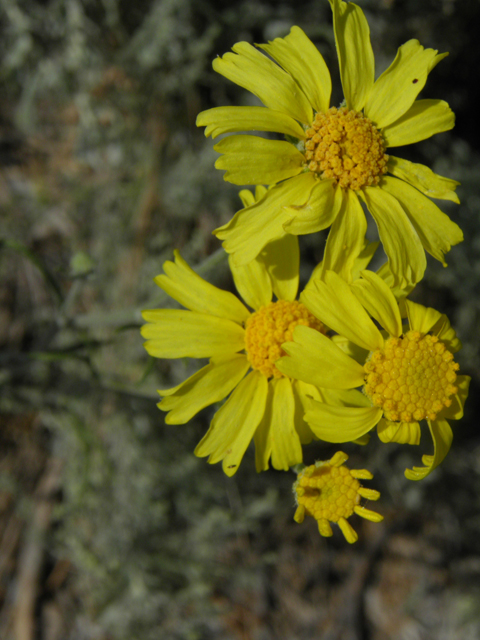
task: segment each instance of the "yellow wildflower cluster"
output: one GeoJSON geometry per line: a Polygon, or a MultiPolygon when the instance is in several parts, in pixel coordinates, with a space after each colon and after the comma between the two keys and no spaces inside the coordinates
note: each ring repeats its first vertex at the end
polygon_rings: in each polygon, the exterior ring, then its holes
{"type": "Polygon", "coordinates": [[[356,515],[378,523],[383,517],[361,505],[361,499],[378,500],[380,492],[362,487],[359,481],[373,478],[368,470],[349,470],[345,465],[348,456],[339,450],[329,461],[303,466],[303,446],[315,439],[332,443],[367,443],[373,428],[381,441],[415,445],[420,442],[421,422],[425,421],[433,441],[433,455],[422,456],[423,465],[404,470],[408,480],[422,480],[445,459],[454,436],[448,421],[461,419],[470,379],[461,373],[453,355],[462,347],[445,314],[407,299],[425,273],[427,252],[446,266],[444,255],[464,238],[461,229],[430,199],[458,201],[456,181],[434,173],[428,167],[385,153],[390,148],[411,144],[453,128],[454,114],[443,100],[417,99],[430,73],[445,56],[413,39],[401,46],[393,63],[377,78],[368,24],[361,9],[352,2],[330,0],[344,99],[340,107],[330,105],[332,86],[329,70],[319,51],[299,27],[293,27],[287,36],[259,46],[241,42],[212,63],[215,71],[254,94],[265,106],[216,107],[198,114],[197,123],[209,137],[225,136],[214,147],[220,154],[215,167],[225,171],[225,180],[240,185],[256,185],[255,193],[244,189],[239,194],[244,205],[227,224],[213,232],[223,241],[236,288],[245,301],[204,281],[175,251],[175,262],[167,261],[155,282],[185,309],[145,310],[142,332],[148,353],[157,358],[209,358],[208,364],[177,386],[159,391],[167,424],[184,424],[205,407],[221,402],[194,453],[212,463],[222,462],[224,472],[231,477],[237,470],[250,443],[254,440],[256,471],[301,469],[294,484],[297,523],[309,516],[315,519],[322,536],[332,536],[331,522],[338,525],[348,542],[355,542],[358,536],[348,520],[356,515]],[[330,228],[322,262],[316,267],[298,300],[300,250],[298,236],[330,228]],[[388,261],[376,273],[367,268],[378,244],[366,242],[366,210],[373,216],[388,261]],[[283,133],[285,140],[248,135],[244,131],[283,133]]]}

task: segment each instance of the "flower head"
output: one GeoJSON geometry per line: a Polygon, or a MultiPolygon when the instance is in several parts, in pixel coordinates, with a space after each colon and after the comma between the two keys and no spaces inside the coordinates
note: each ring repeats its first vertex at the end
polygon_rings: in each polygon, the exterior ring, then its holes
{"type": "Polygon", "coordinates": [[[306,467],[299,472],[297,480],[293,485],[297,506],[294,518],[297,523],[303,522],[305,515],[316,518],[320,535],[327,537],[332,536],[331,522],[338,524],[346,539],[350,544],[358,540],[358,536],[347,519],[355,513],[363,518],[376,522],[383,520],[383,516],[373,511],[367,509],[359,504],[362,497],[369,500],[378,500],[380,496],[379,491],[363,488],[358,479],[372,479],[373,475],[367,470],[351,470],[343,465],[349,457],[339,450],[330,460],[323,462],[318,461],[313,465],[306,467]]]}
{"type": "Polygon", "coordinates": [[[230,476],[235,473],[252,438],[255,443],[257,471],[268,469],[270,457],[274,468],[287,470],[291,466],[302,461],[302,445],[311,441],[315,437],[303,419],[309,396],[321,399],[320,391],[310,385],[290,378],[276,368],[275,362],[285,354],[281,345],[291,339],[294,330],[299,324],[325,336],[326,328],[296,297],[298,285],[298,240],[290,236],[267,246],[258,259],[243,267],[232,266],[232,272],[238,289],[254,311],[249,310],[237,297],[206,282],[190,268],[176,251],[175,262],[166,261],[163,273],[154,281],[186,310],[164,309],[144,311],[143,316],[148,323],[142,327],[142,334],[147,340],[144,346],[150,355],[160,358],[210,358],[209,364],[174,388],[158,391],[163,398],[158,406],[167,413],[165,420],[168,424],[184,424],[204,407],[227,399],[214,415],[210,428],[195,450],[196,456],[209,456],[209,463],[223,462],[224,472],[230,476]],[[282,266],[278,267],[278,253],[284,257],[282,266]],[[279,300],[272,301],[273,292],[279,300]]]}
{"type": "Polygon", "coordinates": [[[376,426],[379,438],[384,442],[419,444],[421,432],[419,422],[426,419],[434,444],[434,453],[423,457],[424,466],[405,470],[406,477],[413,480],[422,479],[441,463],[448,452],[453,436],[448,420],[461,418],[470,380],[468,376],[458,374],[459,366],[453,355],[462,347],[446,316],[433,309],[405,300],[399,304],[384,281],[374,272],[363,271],[361,278],[349,285],[333,272],[326,272],[324,281],[315,280],[302,295],[301,300],[310,311],[340,335],[324,345],[323,338],[300,326],[293,334],[294,341],[283,346],[288,356],[281,359],[276,366],[287,375],[321,387],[350,390],[347,401],[341,406],[337,403],[326,404],[311,400],[305,419],[317,437],[330,442],[344,442],[362,437],[376,426]],[[385,330],[380,332],[375,321],[385,330]]]}
{"type": "MultiPolygon", "coordinates": [[[[351,1],[331,0],[335,35],[345,102],[341,108],[330,107],[331,85],[330,73],[321,54],[299,27],[293,27],[287,36],[259,46],[269,57],[246,42],[237,43],[230,52],[212,62],[215,71],[255,94],[266,107],[219,107],[200,113],[196,124],[206,127],[206,136],[245,131],[276,132],[287,136],[287,141],[267,139],[253,135],[234,135],[223,138],[214,148],[222,154],[215,166],[226,171],[225,179],[236,184],[263,184],[272,186],[261,200],[238,212],[231,221],[215,232],[238,265],[249,263],[267,243],[289,234],[300,235],[321,230],[348,216],[351,237],[365,237],[366,222],[361,203],[365,203],[375,221],[397,286],[404,288],[422,279],[426,264],[425,250],[445,265],[444,254],[463,239],[461,230],[429,198],[458,201],[455,191],[458,182],[433,173],[428,167],[386,154],[388,148],[411,144],[452,128],[455,116],[443,100],[417,99],[431,71],[448,54],[425,48],[415,39],[402,45],[390,67],[374,82],[374,60],[368,24],[361,9],[351,1]]],[[[343,251],[340,242],[334,250],[343,251]]]]}

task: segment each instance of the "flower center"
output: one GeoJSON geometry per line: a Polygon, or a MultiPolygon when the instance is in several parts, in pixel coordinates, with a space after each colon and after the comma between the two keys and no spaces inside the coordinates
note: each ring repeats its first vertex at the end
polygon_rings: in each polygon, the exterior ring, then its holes
{"type": "Polygon", "coordinates": [[[284,342],[291,341],[294,328],[298,325],[308,326],[325,334],[326,332],[324,325],[310,313],[304,305],[298,301],[290,302],[281,300],[270,303],[251,315],[246,322],[245,345],[248,360],[253,368],[262,372],[267,378],[274,376],[278,378],[284,376],[275,366],[275,362],[285,354],[281,346],[284,342]]]}
{"type": "Polygon", "coordinates": [[[385,143],[382,135],[371,121],[363,113],[345,108],[338,109],[332,106],[326,113],[317,113],[313,122],[306,132],[305,155],[309,170],[320,175],[324,178],[333,179],[342,187],[358,190],[365,186],[377,185],[382,175],[387,172],[388,155],[385,154],[385,143]]]}
{"type": "Polygon", "coordinates": [[[332,466],[328,462],[320,466],[313,465],[304,469],[299,475],[294,487],[296,492],[298,505],[304,508],[305,514],[314,517],[317,521],[324,519],[333,522],[337,522],[342,518],[348,518],[354,513],[355,507],[359,504],[361,496],[358,492],[361,486],[358,480],[353,477],[350,470],[344,466],[332,466]]]}
{"type": "Polygon", "coordinates": [[[434,420],[442,409],[451,405],[451,398],[458,390],[455,383],[459,366],[453,359],[453,355],[436,336],[422,334],[416,331],[410,331],[402,338],[391,338],[387,340],[383,349],[378,349],[373,352],[369,361],[364,365],[365,373],[365,385],[364,390],[375,406],[382,407],[386,419],[393,421],[411,422],[425,419],[434,420]]]}

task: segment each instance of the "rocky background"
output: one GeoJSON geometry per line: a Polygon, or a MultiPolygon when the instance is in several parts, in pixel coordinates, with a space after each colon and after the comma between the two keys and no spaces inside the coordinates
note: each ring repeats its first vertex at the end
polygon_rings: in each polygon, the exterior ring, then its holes
{"type": "MultiPolygon", "coordinates": [[[[442,202],[442,207],[463,228],[466,242],[450,251],[448,270],[432,260],[413,298],[448,313],[463,342],[460,370],[473,378],[465,419],[455,424],[452,450],[442,466],[420,484],[407,481],[402,472],[432,448],[427,432],[420,447],[381,444],[374,435],[367,448],[344,444],[353,468],[367,466],[376,474],[371,486],[383,492],[378,508],[386,519],[375,525],[353,517],[361,539],[350,547],[337,530],[332,539],[321,539],[313,522],[293,523],[292,473],[271,471],[256,475],[251,449],[234,479],[193,456],[193,448],[207,428],[212,412],[208,408],[186,426],[165,426],[155,390],[176,384],[196,369],[198,362],[150,360],[142,347],[140,310],[170,304],[152,281],[175,248],[210,281],[225,288],[233,285],[213,231],[240,207],[236,187],[227,184],[213,167],[216,154],[194,122],[199,110],[219,105],[251,104],[251,95],[212,72],[211,61],[238,41],[262,42],[286,34],[293,23],[301,26],[324,54],[341,100],[328,1],[114,0],[1,0],[0,15],[0,639],[11,640],[477,640],[480,636],[480,441],[477,418],[480,407],[480,130],[474,96],[480,62],[480,4],[475,0],[358,0],[369,20],[378,73],[388,65],[400,44],[411,38],[450,54],[433,72],[421,96],[446,99],[457,114],[457,128],[398,153],[461,182],[461,206],[442,202]]],[[[322,256],[324,234],[301,238],[303,282],[322,256]]],[[[306,463],[329,458],[338,447],[317,443],[305,447],[306,463]]]]}

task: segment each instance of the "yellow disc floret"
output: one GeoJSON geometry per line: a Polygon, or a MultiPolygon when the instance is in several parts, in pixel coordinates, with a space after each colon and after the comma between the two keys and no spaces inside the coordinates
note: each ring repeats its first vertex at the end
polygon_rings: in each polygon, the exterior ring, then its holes
{"type": "Polygon", "coordinates": [[[385,153],[385,143],[382,135],[371,121],[363,113],[345,108],[338,109],[332,106],[326,113],[317,113],[312,124],[306,131],[305,154],[309,170],[320,175],[324,178],[334,179],[342,188],[358,190],[365,186],[377,185],[382,175],[387,172],[388,157],[385,153]]]}
{"type": "Polygon", "coordinates": [[[268,378],[274,376],[278,378],[284,376],[275,366],[275,362],[286,354],[280,346],[285,342],[291,341],[294,328],[298,325],[308,326],[325,334],[326,330],[322,322],[313,316],[302,303],[295,301],[291,302],[280,300],[262,307],[250,316],[246,322],[245,345],[247,357],[252,367],[260,371],[268,378]]]}
{"type": "Polygon", "coordinates": [[[362,497],[372,500],[376,500],[381,496],[378,491],[363,488],[358,479],[372,479],[372,474],[366,470],[351,470],[342,464],[349,458],[346,454],[339,451],[327,462],[317,462],[313,465],[305,468],[298,474],[298,478],[293,487],[296,495],[297,508],[294,518],[297,522],[302,522],[306,514],[317,520],[320,534],[324,536],[332,536],[331,521],[338,524],[348,542],[355,542],[358,538],[356,532],[346,520],[354,513],[372,521],[378,522],[382,520],[383,516],[358,505],[362,497]]]}
{"type": "Polygon", "coordinates": [[[458,390],[455,383],[459,366],[453,359],[453,355],[436,336],[421,333],[417,331],[409,331],[404,337],[398,338],[393,337],[387,340],[383,349],[378,349],[373,352],[369,361],[364,365],[365,373],[365,392],[374,405],[383,409],[385,417],[390,421],[415,422],[424,419],[434,420],[442,409],[451,405],[451,398],[458,390]]]}

